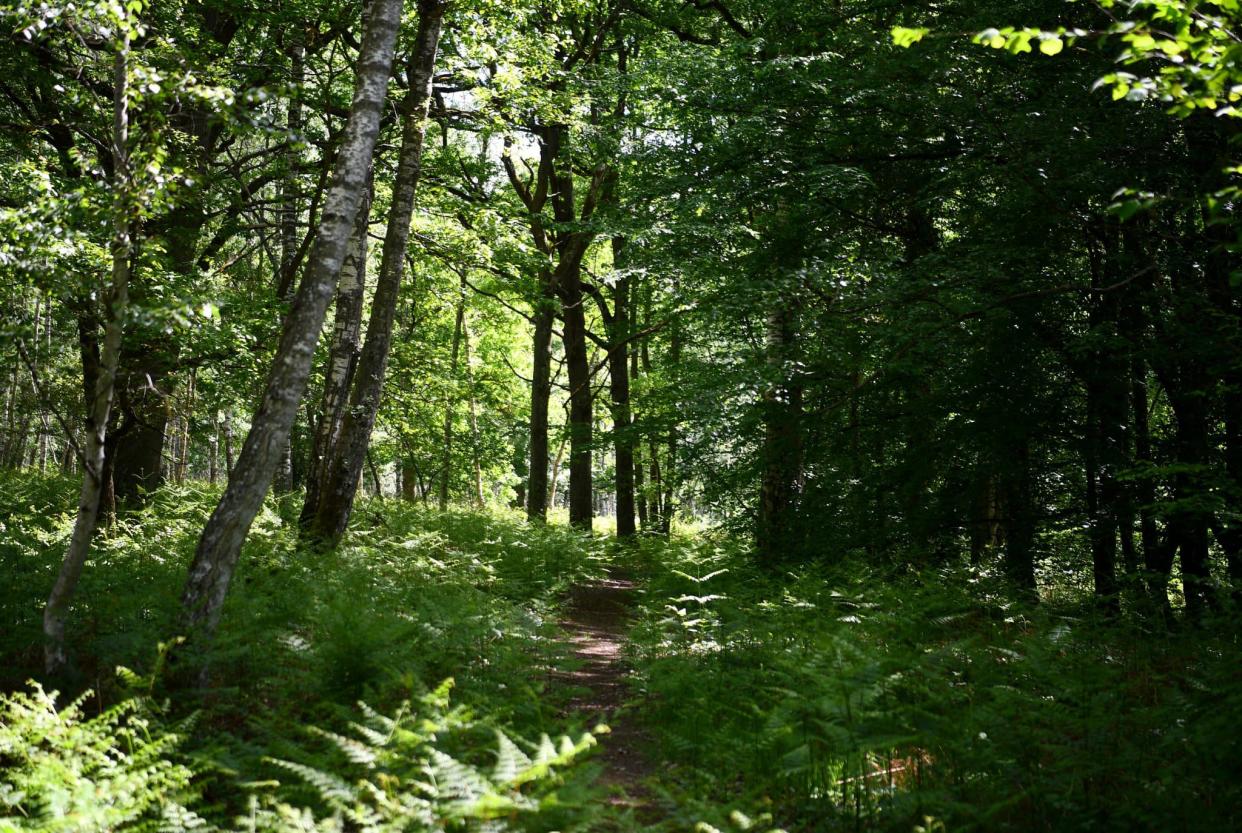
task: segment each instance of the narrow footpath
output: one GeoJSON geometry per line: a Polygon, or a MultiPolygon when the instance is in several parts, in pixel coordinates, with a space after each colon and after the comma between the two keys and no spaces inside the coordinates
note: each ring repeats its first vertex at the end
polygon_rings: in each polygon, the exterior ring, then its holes
{"type": "Polygon", "coordinates": [[[593,583],[576,587],[571,592],[565,619],[561,622],[565,641],[580,664],[573,670],[562,673],[567,683],[585,690],[571,701],[570,708],[588,717],[592,723],[602,722],[610,727],[610,733],[601,738],[602,747],[601,758],[605,768],[603,782],[612,791],[611,803],[638,808],[644,805],[646,797],[641,783],[652,773],[650,763],[642,756],[643,736],[630,720],[616,714],[627,698],[626,674],[622,653],[630,612],[637,591],[635,583],[617,571],[593,583]]]}

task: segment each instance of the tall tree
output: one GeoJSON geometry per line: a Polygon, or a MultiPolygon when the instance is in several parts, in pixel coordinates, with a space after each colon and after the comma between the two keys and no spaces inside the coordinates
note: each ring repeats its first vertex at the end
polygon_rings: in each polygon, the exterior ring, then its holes
{"type": "Polygon", "coordinates": [[[217,626],[245,536],[266,495],[303,396],[326,309],[335,288],[366,187],[401,18],[403,0],[371,0],[355,73],[355,90],[346,131],[333,169],[332,183],[324,203],[314,247],[287,318],[258,409],[222,499],[208,521],[196,550],[182,598],[186,626],[208,638],[217,626]]]}
{"type": "Polygon", "coordinates": [[[135,22],[123,13],[112,22],[119,30],[115,48],[112,90],[114,104],[111,140],[113,204],[112,212],[111,279],[105,310],[105,335],[87,421],[86,444],[83,454],[83,480],[72,535],[56,580],[44,609],[43,620],[45,667],[49,676],[62,672],[68,661],[65,639],[65,620],[69,605],[83,570],[95,532],[104,485],[103,475],[108,423],[112,405],[128,301],[132,248],[132,225],[138,210],[130,168],[130,106],[129,57],[131,39],[136,33],[135,22]]]}
{"type": "Polygon", "coordinates": [[[382,395],[400,287],[405,266],[406,252],[417,189],[422,170],[422,158],[428,110],[446,2],[442,0],[420,0],[418,7],[418,30],[408,68],[409,88],[403,107],[404,126],[396,179],[366,337],[358,361],[349,406],[342,421],[336,445],[330,450],[323,468],[325,475],[318,506],[308,529],[315,538],[335,544],[345,532],[382,395]]]}

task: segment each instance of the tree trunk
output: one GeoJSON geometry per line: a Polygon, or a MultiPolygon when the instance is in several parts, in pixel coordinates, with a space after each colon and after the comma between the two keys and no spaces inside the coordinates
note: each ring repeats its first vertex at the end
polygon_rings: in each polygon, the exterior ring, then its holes
{"type": "Polygon", "coordinates": [[[327,361],[319,419],[314,431],[306,481],[306,490],[299,521],[303,528],[311,521],[318,506],[328,457],[338,438],[357,363],[360,344],[361,324],[366,279],[367,241],[371,203],[371,189],[369,185],[365,191],[342,266],[336,293],[333,333],[327,361]]]}
{"type": "Polygon", "coordinates": [[[762,456],[762,470],[756,531],[756,543],[761,559],[769,564],[788,558],[798,547],[795,516],[802,475],[801,388],[790,381],[788,367],[795,338],[793,311],[782,303],[769,315],[767,329],[767,361],[771,377],[762,402],[764,429],[762,456]]]}
{"type": "Polygon", "coordinates": [[[613,289],[613,307],[610,331],[608,360],[610,381],[611,413],[613,423],[616,506],[616,534],[618,538],[627,538],[635,535],[635,495],[634,442],[631,430],[629,360],[629,350],[623,341],[631,335],[629,302],[630,280],[624,273],[625,238],[615,237],[612,242],[614,265],[619,271],[613,289]]]}
{"type": "Polygon", "coordinates": [[[1092,549],[1094,589],[1098,604],[1107,614],[1116,615],[1120,610],[1116,572],[1117,532],[1121,493],[1116,473],[1124,464],[1125,387],[1127,373],[1118,348],[1118,295],[1116,291],[1101,291],[1118,280],[1119,239],[1116,224],[1106,223],[1089,236],[1092,293],[1089,311],[1090,337],[1093,343],[1085,373],[1086,401],[1086,446],[1085,453],[1089,534],[1092,549]]]}
{"type": "Polygon", "coordinates": [[[562,316],[564,325],[563,340],[568,376],[570,405],[568,429],[570,446],[569,520],[572,527],[591,531],[594,509],[592,499],[592,470],[593,396],[587,347],[584,301],[579,270],[571,268],[562,285],[562,298],[564,305],[562,316]]]}
{"type": "MultiPolygon", "coordinates": [[[[277,278],[276,295],[283,302],[291,298],[296,278],[298,241],[298,222],[300,211],[300,190],[298,180],[298,169],[300,158],[298,143],[302,127],[301,89],[304,79],[304,48],[299,42],[290,46],[290,83],[296,89],[289,102],[286,123],[289,144],[284,154],[286,168],[280,188],[279,222],[280,242],[280,261],[277,278]]],[[[288,438],[275,475],[274,488],[278,493],[287,493],[296,489],[293,438],[292,431],[288,438]]]]}
{"type": "Polygon", "coordinates": [[[444,11],[447,5],[446,0],[418,0],[418,30],[408,70],[411,84],[403,106],[405,121],[389,218],[365,342],[358,362],[350,404],[343,420],[338,441],[329,457],[319,506],[310,527],[311,536],[329,545],[338,542],[346,530],[370,438],[379,409],[417,189],[422,169],[422,155],[427,115],[444,11]]]}
{"type": "Polygon", "coordinates": [[[510,507],[517,510],[524,510],[526,505],[526,491],[529,478],[529,434],[529,426],[519,421],[513,425],[512,431],[513,447],[512,465],[517,481],[514,487],[514,497],[510,507]]]}
{"type": "Polygon", "coordinates": [[[1003,477],[1004,501],[1007,518],[1005,537],[1005,556],[1004,569],[1008,581],[1021,597],[1030,602],[1038,601],[1038,596],[1034,565],[1034,544],[1035,522],[1029,439],[1026,435],[1013,438],[1011,449],[1011,458],[1007,461],[1003,477]]]}
{"type": "MultiPolygon", "coordinates": [[[[529,520],[544,522],[547,518],[549,491],[548,468],[549,463],[548,430],[548,414],[552,383],[551,374],[551,344],[554,316],[551,298],[545,295],[534,315],[533,350],[532,360],[533,366],[529,439],[530,456],[527,495],[527,516],[529,520]]],[[[546,288],[550,281],[544,280],[543,284],[546,288]]]]}
{"type": "Polygon", "coordinates": [[[225,478],[226,482],[230,479],[234,466],[234,458],[232,441],[233,437],[231,418],[230,412],[226,411],[223,418],[223,435],[225,466],[225,478]]]}
{"type": "Polygon", "coordinates": [[[463,358],[465,363],[468,401],[468,417],[471,436],[471,448],[474,484],[474,500],[476,507],[481,509],[485,503],[482,474],[481,451],[473,370],[471,364],[469,323],[463,310],[462,335],[463,358]]]}
{"type": "Polygon", "coordinates": [[[105,442],[122,342],[122,335],[128,300],[131,247],[131,196],[128,153],[128,68],[129,36],[125,33],[114,60],[114,102],[112,148],[113,161],[114,225],[111,256],[112,284],[106,310],[105,338],[92,399],[86,442],[83,483],[72,536],[57,578],[44,609],[43,620],[45,670],[50,675],[58,674],[66,667],[65,622],[71,600],[85,564],[96,527],[104,481],[105,442]]]}
{"type": "MultiPolygon", "coordinates": [[[[449,502],[449,490],[452,467],[453,420],[456,403],[454,395],[451,391],[446,399],[443,426],[441,469],[439,483],[439,508],[442,512],[447,510],[449,502]]],[[[451,343],[449,380],[452,387],[456,385],[465,309],[465,274],[463,273],[456,307],[454,329],[451,343]]]]}
{"type": "MultiPolygon", "coordinates": [[[[631,402],[630,412],[632,433],[633,467],[633,479],[639,528],[645,531],[649,528],[649,514],[645,483],[644,458],[641,444],[634,429],[638,429],[639,421],[631,402]]],[[[639,380],[639,344],[632,344],[629,349],[629,359],[630,379],[633,383],[639,380]]]]}
{"type": "Polygon", "coordinates": [[[182,598],[185,626],[209,639],[216,627],[243,542],[269,488],[305,390],[322,323],[337,280],[367,183],[367,174],[378,131],[403,4],[401,0],[372,0],[358,59],[354,97],[346,131],[334,168],[332,183],[323,208],[312,254],[288,316],[259,407],[223,497],[207,524],[197,547],[182,598]]]}
{"type": "Polygon", "coordinates": [[[561,436],[556,455],[552,462],[551,473],[550,488],[547,500],[548,507],[555,507],[555,503],[558,490],[560,473],[569,438],[567,429],[561,436]]]}
{"type": "Polygon", "coordinates": [[[1209,459],[1208,413],[1200,385],[1193,385],[1189,391],[1168,390],[1176,421],[1175,444],[1178,462],[1186,468],[1174,476],[1174,499],[1178,507],[1170,521],[1172,539],[1179,550],[1187,617],[1193,622],[1199,621],[1214,601],[1208,561],[1210,512],[1201,506],[1208,487],[1202,481],[1209,459]]]}

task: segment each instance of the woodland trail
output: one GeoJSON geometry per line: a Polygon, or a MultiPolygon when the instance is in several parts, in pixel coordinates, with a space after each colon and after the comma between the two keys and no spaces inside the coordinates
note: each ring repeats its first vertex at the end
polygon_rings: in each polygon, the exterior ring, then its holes
{"type": "Polygon", "coordinates": [[[609,726],[611,732],[602,738],[603,783],[611,790],[610,803],[639,809],[647,803],[642,783],[652,772],[651,764],[642,753],[643,735],[633,722],[617,715],[627,697],[626,673],[622,657],[629,615],[638,586],[622,573],[614,572],[590,584],[577,586],[571,591],[565,619],[561,623],[566,643],[580,664],[560,675],[568,683],[585,690],[571,701],[570,709],[609,726]]]}

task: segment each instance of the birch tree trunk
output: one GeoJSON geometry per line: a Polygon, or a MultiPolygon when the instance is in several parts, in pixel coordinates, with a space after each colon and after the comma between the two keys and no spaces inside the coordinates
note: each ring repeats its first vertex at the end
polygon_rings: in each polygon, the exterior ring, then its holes
{"type": "Polygon", "coordinates": [[[371,204],[371,196],[369,187],[357,216],[353,233],[342,267],[337,291],[333,333],[328,360],[318,423],[315,430],[306,483],[306,491],[299,521],[304,527],[312,520],[318,505],[330,453],[338,439],[357,364],[360,344],[362,314],[366,279],[367,237],[371,204]]]}
{"type": "Polygon", "coordinates": [[[309,528],[312,537],[333,545],[345,533],[381,398],[416,193],[421,174],[426,120],[432,89],[433,77],[446,0],[418,0],[418,30],[409,69],[410,85],[404,108],[405,123],[392,202],[365,342],[360,356],[349,407],[342,423],[339,440],[330,457],[319,506],[309,528]]]}
{"type": "Polygon", "coordinates": [[[331,185],[322,211],[314,247],[285,324],[259,406],[225,492],[207,524],[195,552],[182,598],[184,625],[208,640],[216,627],[243,542],[269,488],[305,390],[322,323],[339,275],[367,182],[367,175],[379,128],[380,115],[393,62],[394,48],[403,6],[402,0],[372,0],[357,64],[355,91],[345,135],[334,168],[331,185]]]}
{"type": "Polygon", "coordinates": [[[128,299],[131,247],[131,192],[129,174],[128,64],[129,36],[125,33],[114,60],[114,102],[112,143],[114,203],[114,223],[111,258],[111,288],[106,309],[105,338],[91,404],[86,441],[83,482],[72,536],[56,581],[44,609],[45,669],[50,676],[64,671],[68,661],[65,640],[65,621],[72,598],[86,561],[97,524],[101,496],[104,486],[103,478],[106,434],[112,403],[128,299]]]}

